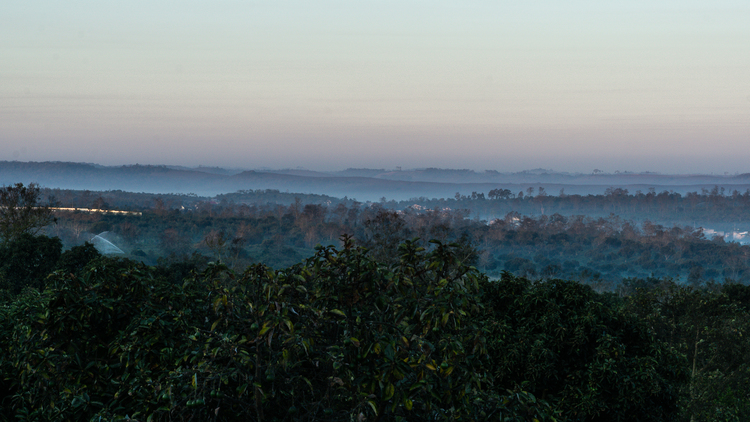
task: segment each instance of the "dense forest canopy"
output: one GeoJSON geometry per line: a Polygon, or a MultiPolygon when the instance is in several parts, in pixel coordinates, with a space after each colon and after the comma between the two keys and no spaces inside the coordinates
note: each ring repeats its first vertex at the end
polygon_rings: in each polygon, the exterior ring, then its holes
{"type": "MultiPolygon", "coordinates": [[[[706,238],[700,229],[598,217],[552,215],[526,216],[514,211],[490,222],[471,217],[468,209],[408,207],[401,210],[388,209],[387,202],[364,204],[354,201],[295,197],[290,203],[236,203],[241,197],[285,196],[277,192],[237,192],[231,201],[182,196],[164,197],[115,192],[65,192],[62,199],[75,209],[84,197],[93,210],[64,211],[55,206],[25,207],[27,214],[42,210],[48,215],[0,244],[0,402],[3,420],[342,420],[515,420],[519,421],[672,420],[744,420],[750,417],[750,289],[746,286],[748,246],[706,238]],[[140,201],[139,214],[112,214],[110,201],[140,201]],[[117,241],[128,253],[104,257],[96,241],[117,241]]],[[[33,201],[59,202],[32,187],[33,201]]],[[[459,198],[454,201],[498,201],[494,199],[459,198]]]]}
{"type": "MultiPolygon", "coordinates": [[[[46,275],[29,273],[19,288],[7,293],[0,308],[0,406],[0,420],[281,420],[474,420],[553,421],[640,420],[646,421],[743,420],[750,416],[750,352],[746,337],[750,329],[750,289],[740,284],[710,285],[700,289],[659,280],[630,281],[618,294],[602,294],[581,283],[556,279],[536,282],[506,273],[494,282],[470,265],[463,245],[404,241],[388,263],[373,259],[371,251],[356,246],[351,238],[342,238],[342,248],[317,247],[313,256],[288,268],[275,270],[258,263],[237,272],[222,264],[193,261],[147,266],[138,262],[102,256],[87,243],[60,254],[48,253],[46,275]]],[[[24,240],[42,245],[50,239],[43,236],[24,240]]]]}
{"type": "Polygon", "coordinates": [[[61,239],[66,247],[83,244],[102,232],[132,258],[154,264],[159,259],[176,259],[198,252],[240,268],[256,261],[279,268],[291,265],[310,255],[315,244],[338,244],[339,235],[350,234],[362,245],[389,250],[397,240],[415,237],[464,242],[476,249],[474,265],[494,278],[506,271],[534,279],[556,277],[600,283],[600,287],[611,289],[624,278],[668,277],[693,283],[728,280],[748,281],[748,247],[694,225],[659,223],[659,216],[669,217],[669,221],[709,221],[715,230],[722,227],[719,221],[735,221],[738,228],[750,217],[750,194],[737,192],[727,195],[718,187],[712,190],[683,196],[666,192],[635,193],[614,189],[600,196],[553,196],[537,191],[516,195],[500,189],[467,197],[428,200],[423,198],[407,202],[383,201],[364,204],[348,198],[284,193],[274,190],[242,191],[210,198],[187,195],[156,195],[113,191],[103,192],[47,190],[42,194],[65,207],[87,207],[105,210],[130,210],[143,212],[139,215],[75,212],[57,212],[58,224],[49,227],[47,234],[61,239]],[[479,218],[485,214],[499,215],[491,219],[479,218]],[[615,214],[641,216],[639,220],[615,214]]]}
{"type": "MultiPolygon", "coordinates": [[[[727,190],[723,187],[715,186],[684,194],[668,191],[657,192],[654,188],[633,192],[620,188],[608,188],[603,195],[571,195],[564,192],[548,192],[542,187],[532,187],[516,192],[503,188],[490,189],[486,192],[474,192],[470,195],[457,194],[448,198],[434,198],[418,197],[400,201],[389,200],[384,197],[377,202],[387,209],[402,210],[409,207],[470,210],[472,216],[488,220],[502,217],[511,211],[530,216],[559,214],[567,216],[582,215],[593,217],[606,217],[611,214],[636,221],[650,221],[664,225],[719,225],[732,227],[750,223],[750,191],[727,190]]],[[[194,208],[203,203],[210,202],[227,206],[259,206],[268,204],[289,205],[296,203],[332,206],[361,203],[349,198],[338,198],[326,195],[281,192],[275,189],[244,190],[210,197],[202,197],[192,194],[154,194],[113,191],[96,192],[55,189],[44,189],[42,194],[55,200],[65,207],[93,207],[104,204],[115,209],[145,210],[161,206],[170,209],[194,208]]]]}

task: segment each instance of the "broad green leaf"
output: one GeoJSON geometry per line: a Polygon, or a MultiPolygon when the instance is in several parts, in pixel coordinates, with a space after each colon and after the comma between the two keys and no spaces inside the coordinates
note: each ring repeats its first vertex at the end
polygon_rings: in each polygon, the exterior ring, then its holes
{"type": "Polygon", "coordinates": [[[377,417],[378,413],[377,408],[375,402],[371,400],[367,400],[369,401],[367,402],[370,406],[377,417]]]}
{"type": "Polygon", "coordinates": [[[393,384],[389,383],[387,387],[385,389],[385,393],[383,399],[384,400],[390,400],[393,396],[395,392],[395,388],[393,384]]]}

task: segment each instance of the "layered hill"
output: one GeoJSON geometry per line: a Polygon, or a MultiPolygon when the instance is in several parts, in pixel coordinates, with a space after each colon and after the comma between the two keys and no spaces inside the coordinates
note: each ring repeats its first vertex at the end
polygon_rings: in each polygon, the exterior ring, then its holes
{"type": "Polygon", "coordinates": [[[736,175],[665,175],[653,173],[586,174],[557,172],[541,169],[511,173],[431,168],[406,170],[360,169],[326,172],[299,169],[277,170],[242,170],[211,167],[182,167],[145,165],[105,166],[89,163],[0,161],[0,185],[35,182],[50,188],[90,190],[118,190],[153,193],[192,193],[203,196],[210,196],[242,190],[277,189],[282,192],[298,192],[355,198],[361,201],[402,200],[421,197],[432,198],[454,197],[457,193],[470,196],[472,192],[487,193],[493,189],[508,189],[514,193],[543,187],[548,194],[555,195],[563,191],[567,194],[601,194],[608,188],[623,188],[632,192],[653,190],[683,193],[723,188],[728,192],[750,190],[750,174],[736,175]]]}

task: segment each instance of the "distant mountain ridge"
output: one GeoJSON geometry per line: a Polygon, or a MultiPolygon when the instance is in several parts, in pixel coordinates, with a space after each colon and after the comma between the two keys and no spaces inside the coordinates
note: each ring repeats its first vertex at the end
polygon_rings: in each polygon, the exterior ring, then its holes
{"type": "Polygon", "coordinates": [[[283,192],[309,193],[354,198],[363,201],[378,201],[382,198],[400,200],[420,197],[435,198],[453,197],[457,193],[468,195],[474,192],[486,193],[495,188],[509,189],[515,193],[532,188],[544,187],[547,194],[556,195],[563,189],[568,194],[601,194],[609,187],[628,189],[631,193],[639,190],[674,191],[680,193],[710,189],[717,186],[742,192],[750,188],[750,173],[730,176],[708,175],[666,175],[655,173],[588,174],[556,172],[544,169],[507,173],[491,170],[480,172],[464,169],[443,169],[435,168],[400,170],[376,169],[350,169],[326,172],[301,169],[256,170],[225,169],[218,167],[190,167],[155,165],[142,165],[106,166],[88,163],[0,161],[0,185],[35,182],[45,187],[66,189],[113,190],[154,193],[194,193],[204,197],[250,189],[277,189],[283,192]]]}

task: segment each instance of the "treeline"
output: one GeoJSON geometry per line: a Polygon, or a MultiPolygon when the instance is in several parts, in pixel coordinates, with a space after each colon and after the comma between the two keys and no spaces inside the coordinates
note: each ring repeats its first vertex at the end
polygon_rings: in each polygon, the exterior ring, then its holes
{"type": "Polygon", "coordinates": [[[414,198],[407,201],[384,201],[384,207],[399,209],[415,205],[425,208],[444,207],[470,209],[473,215],[477,215],[487,219],[501,217],[509,212],[516,212],[526,215],[551,215],[557,213],[563,215],[585,215],[595,217],[613,214],[637,221],[649,220],[667,224],[693,225],[696,221],[700,225],[711,223],[729,226],[750,224],[750,189],[743,192],[735,190],[729,192],[723,187],[716,186],[712,189],[705,189],[683,195],[672,191],[657,192],[653,187],[646,192],[638,191],[631,193],[626,189],[618,188],[608,188],[604,195],[591,195],[565,194],[564,190],[558,192],[547,192],[543,187],[531,188],[517,192],[501,188],[493,189],[488,192],[474,192],[470,195],[457,194],[454,198],[431,199],[425,198],[414,198]]]}
{"type": "MultiPolygon", "coordinates": [[[[728,192],[722,186],[684,194],[667,191],[657,192],[653,187],[646,192],[638,191],[633,193],[621,188],[608,188],[604,195],[568,195],[562,191],[554,195],[542,187],[516,192],[502,188],[491,189],[487,192],[474,192],[470,195],[457,194],[452,198],[415,198],[405,201],[390,201],[383,197],[379,203],[384,208],[398,210],[414,207],[425,209],[444,208],[467,210],[473,215],[486,219],[499,218],[510,212],[533,216],[558,214],[565,215],[585,215],[595,217],[605,217],[611,214],[636,221],[648,220],[670,225],[702,225],[710,223],[726,226],[740,226],[750,223],[750,190],[728,192]]],[[[210,198],[187,194],[153,194],[118,191],[83,191],[56,189],[42,189],[43,197],[55,200],[64,207],[96,208],[107,207],[115,209],[142,211],[155,208],[174,209],[193,209],[210,204],[219,204],[223,207],[264,206],[273,204],[288,206],[295,203],[324,205],[329,207],[341,204],[348,206],[359,202],[349,198],[337,198],[325,195],[281,192],[275,189],[243,190],[210,198]]]]}
{"type": "Polygon", "coordinates": [[[384,252],[378,259],[385,259],[401,240],[409,238],[436,239],[448,242],[459,241],[474,248],[475,266],[497,278],[503,270],[533,279],[556,277],[602,283],[606,289],[625,278],[668,277],[697,284],[710,280],[721,281],[728,279],[744,283],[750,279],[750,247],[716,238],[707,238],[700,229],[675,226],[669,227],[649,222],[638,223],[613,216],[595,218],[581,216],[545,215],[532,217],[513,212],[489,222],[471,217],[469,210],[412,207],[399,211],[389,210],[382,204],[339,203],[331,206],[304,202],[298,198],[289,205],[201,201],[196,207],[184,209],[150,208],[140,216],[80,213],[57,213],[57,224],[47,228],[47,235],[59,237],[67,247],[82,244],[96,234],[108,231],[111,240],[133,257],[154,265],[158,259],[181,259],[196,252],[240,268],[259,261],[276,268],[289,266],[309,255],[316,244],[337,245],[341,234],[351,235],[361,245],[384,252]]]}
{"type": "Polygon", "coordinates": [[[58,189],[40,189],[40,199],[45,203],[49,201],[60,207],[112,210],[142,211],[146,210],[199,209],[206,204],[217,204],[222,207],[233,206],[265,205],[269,204],[288,205],[300,201],[305,204],[313,203],[317,204],[336,205],[340,203],[349,204],[356,201],[345,198],[341,199],[325,195],[313,194],[285,193],[275,189],[241,190],[233,193],[221,194],[214,197],[199,196],[194,194],[158,194],[117,190],[101,191],[58,189]]]}
{"type": "Polygon", "coordinates": [[[481,251],[477,265],[492,273],[502,269],[534,279],[561,277],[594,282],[616,282],[626,278],[672,278],[696,284],[708,280],[722,281],[726,279],[745,282],[750,278],[748,263],[750,247],[718,238],[707,239],[701,230],[688,227],[666,227],[646,221],[639,225],[612,215],[608,218],[568,217],[556,215],[533,218],[510,212],[504,219],[495,220],[490,224],[476,227],[475,238],[481,251]]]}
{"type": "Polygon", "coordinates": [[[466,263],[462,245],[404,242],[392,254],[390,263],[383,263],[345,237],[340,248],[320,247],[304,262],[277,271],[258,263],[236,272],[220,264],[149,267],[133,261],[98,256],[91,248],[76,248],[52,274],[38,277],[38,283],[8,297],[0,308],[0,420],[301,421],[427,420],[593,421],[604,420],[673,421],[747,420],[750,416],[750,345],[745,339],[750,333],[750,288],[737,284],[713,285],[698,289],[655,280],[632,280],[617,294],[599,294],[584,284],[556,279],[538,283],[507,274],[494,282],[466,263]]]}

